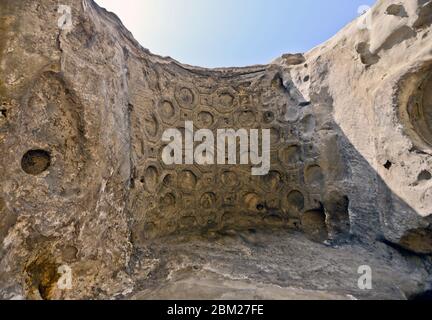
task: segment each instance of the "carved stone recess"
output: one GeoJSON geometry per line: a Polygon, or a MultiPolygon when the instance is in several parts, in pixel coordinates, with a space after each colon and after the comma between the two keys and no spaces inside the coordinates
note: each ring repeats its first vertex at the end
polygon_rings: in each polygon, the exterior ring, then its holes
{"type": "MultiPolygon", "coordinates": [[[[306,101],[289,77],[283,78],[285,68],[275,66],[219,71],[185,71],[174,65],[159,65],[143,72],[150,74],[147,88],[135,85],[130,91],[130,103],[133,109],[131,125],[134,166],[134,186],[131,192],[132,209],[136,218],[134,230],[135,241],[178,232],[208,230],[219,230],[225,228],[249,228],[273,225],[300,228],[302,214],[311,210],[319,212],[324,222],[325,216],[321,203],[327,184],[326,177],[331,178],[320,166],[319,140],[316,136],[316,118],[310,103],[306,101]],[[162,133],[168,128],[177,128],[184,133],[185,121],[194,121],[195,129],[211,129],[216,137],[217,129],[269,129],[271,140],[271,170],[266,176],[251,176],[251,165],[165,165],[161,159],[163,147],[168,143],[162,142],[162,133]]],[[[349,222],[346,202],[344,223],[349,222]]],[[[128,65],[129,73],[134,74],[138,70],[128,65]]]]}
{"type": "Polygon", "coordinates": [[[286,54],[266,65],[240,68],[208,69],[184,65],[172,59],[159,57],[142,48],[116,17],[89,0],[64,0],[62,4],[71,8],[72,26],[59,29],[58,1],[2,0],[0,4],[0,243],[0,297],[47,299],[175,297],[180,292],[194,298],[197,293],[210,298],[232,297],[297,298],[305,296],[327,298],[408,298],[429,289],[432,246],[432,77],[431,0],[380,1],[366,14],[347,26],[331,40],[305,54],[286,54]],[[185,121],[193,121],[196,129],[269,129],[271,133],[271,170],[266,176],[252,176],[250,165],[165,165],[162,160],[162,133],[170,127],[185,132],[185,121]],[[373,268],[377,283],[374,293],[357,289],[357,268],[367,262],[373,268]],[[72,289],[64,290],[58,286],[60,267],[73,273],[72,289]],[[255,284],[253,297],[241,295],[255,284]]]}

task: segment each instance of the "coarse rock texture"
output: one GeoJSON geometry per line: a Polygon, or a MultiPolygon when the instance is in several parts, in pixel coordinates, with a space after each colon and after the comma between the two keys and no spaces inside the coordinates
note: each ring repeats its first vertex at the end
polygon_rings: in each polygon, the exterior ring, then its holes
{"type": "Polygon", "coordinates": [[[405,299],[418,296],[432,288],[432,47],[432,0],[381,1],[323,45],[303,54],[286,54],[267,65],[238,68],[207,69],[183,65],[172,59],[157,56],[142,48],[116,17],[89,0],[63,0],[61,5],[71,7],[71,19],[56,0],[0,0],[0,297],[4,299],[156,299],[160,298],[259,299],[405,299]],[[162,133],[169,128],[177,128],[186,135],[185,121],[193,121],[196,129],[269,129],[271,133],[271,170],[266,176],[252,176],[250,165],[167,165],[162,162],[162,133]],[[373,279],[372,291],[358,288],[359,266],[371,266],[373,279]],[[65,270],[71,270],[71,287],[61,287],[65,270]]]}

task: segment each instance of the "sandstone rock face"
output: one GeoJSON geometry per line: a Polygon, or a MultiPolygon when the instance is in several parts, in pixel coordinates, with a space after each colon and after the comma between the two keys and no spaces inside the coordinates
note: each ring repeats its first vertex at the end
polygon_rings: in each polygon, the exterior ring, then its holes
{"type": "Polygon", "coordinates": [[[207,69],[180,64],[173,59],[156,56],[142,48],[114,15],[100,8],[91,0],[64,0],[61,7],[54,0],[31,1],[0,0],[0,178],[0,297],[7,299],[74,299],[89,298],[146,299],[169,298],[274,298],[289,299],[408,298],[431,288],[432,224],[432,1],[421,0],[381,1],[329,41],[305,54],[286,54],[267,65],[238,68],[207,69]],[[270,172],[264,176],[253,176],[250,165],[166,165],[162,160],[163,132],[172,127],[187,135],[186,121],[194,121],[194,132],[200,129],[270,129],[270,172]],[[373,272],[373,290],[361,290],[357,283],[359,266],[369,265],[373,272]]]}

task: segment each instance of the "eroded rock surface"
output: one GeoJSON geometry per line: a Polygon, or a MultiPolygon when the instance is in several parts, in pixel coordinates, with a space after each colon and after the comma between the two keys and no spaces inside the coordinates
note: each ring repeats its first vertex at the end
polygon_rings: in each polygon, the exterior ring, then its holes
{"type": "Polygon", "coordinates": [[[295,299],[408,298],[430,289],[432,242],[432,82],[431,1],[419,0],[392,1],[383,0],[324,44],[305,54],[286,54],[267,65],[238,68],[208,69],[190,66],[151,54],[137,43],[116,16],[100,8],[91,0],[64,0],[60,12],[58,1],[0,0],[0,116],[0,242],[0,296],[5,299],[124,298],[272,298],[295,299]],[[167,165],[160,159],[166,142],[161,139],[164,130],[175,127],[185,134],[185,121],[193,121],[196,129],[269,129],[271,133],[271,170],[266,176],[252,176],[250,165],[167,165]],[[368,265],[373,270],[373,290],[358,289],[358,267],[368,265]]]}

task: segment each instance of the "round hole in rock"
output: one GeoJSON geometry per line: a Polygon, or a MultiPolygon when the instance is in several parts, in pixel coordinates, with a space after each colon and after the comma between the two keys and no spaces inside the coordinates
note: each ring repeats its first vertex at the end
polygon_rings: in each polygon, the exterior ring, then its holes
{"type": "Polygon", "coordinates": [[[24,172],[28,174],[34,175],[38,175],[42,173],[48,169],[51,164],[51,156],[49,152],[44,150],[31,150],[26,152],[23,157],[21,161],[21,166],[24,172]]]}
{"type": "Polygon", "coordinates": [[[263,120],[266,123],[271,123],[274,119],[275,117],[273,112],[269,111],[268,111],[264,113],[263,120]]]}
{"type": "Polygon", "coordinates": [[[384,168],[388,170],[390,170],[393,164],[392,162],[388,161],[384,164],[384,168]]]}
{"type": "Polygon", "coordinates": [[[420,181],[424,181],[431,180],[432,178],[432,174],[428,171],[427,170],[423,170],[418,176],[418,180],[420,181]]]}
{"type": "Polygon", "coordinates": [[[297,211],[300,211],[304,209],[305,203],[305,199],[303,195],[300,191],[294,190],[288,194],[287,199],[288,204],[297,211]]]}
{"type": "Polygon", "coordinates": [[[308,237],[315,241],[322,242],[328,239],[328,234],[326,220],[326,216],[324,210],[322,208],[314,210],[308,211],[303,214],[301,218],[301,222],[302,228],[308,237]]]}
{"type": "Polygon", "coordinates": [[[318,165],[312,165],[308,167],[307,167],[305,171],[305,180],[307,184],[316,186],[321,185],[324,183],[324,175],[320,166],[318,165]]]}

